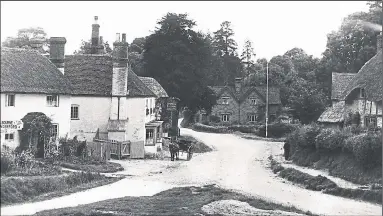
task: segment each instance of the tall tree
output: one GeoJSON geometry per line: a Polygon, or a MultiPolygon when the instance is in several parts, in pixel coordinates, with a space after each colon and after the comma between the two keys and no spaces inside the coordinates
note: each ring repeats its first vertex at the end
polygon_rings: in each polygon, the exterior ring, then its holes
{"type": "Polygon", "coordinates": [[[232,28],[231,27],[231,22],[227,21],[221,22],[220,29],[215,32],[214,33],[214,43],[216,50],[220,56],[225,55],[236,54],[237,46],[237,44],[233,38],[234,34],[234,32],[232,28]]]}
{"type": "Polygon", "coordinates": [[[47,39],[47,34],[43,28],[39,27],[28,27],[30,28],[25,28],[19,29],[16,37],[7,37],[3,43],[2,44],[3,47],[15,48],[34,49],[34,48],[31,42],[31,39],[37,39],[41,41],[42,42],[42,46],[38,51],[44,54],[49,52],[49,43],[47,39]]]}
{"type": "Polygon", "coordinates": [[[241,60],[244,65],[244,69],[245,75],[246,76],[254,72],[255,61],[252,59],[256,57],[253,46],[251,41],[247,39],[245,42],[243,50],[241,56],[241,60]]]}
{"type": "Polygon", "coordinates": [[[132,69],[137,75],[141,75],[144,73],[143,70],[143,63],[144,65],[143,58],[143,54],[146,37],[142,37],[140,38],[135,38],[131,44],[129,46],[129,53],[128,55],[129,63],[132,69]]]}
{"type": "Polygon", "coordinates": [[[145,42],[143,54],[144,66],[144,75],[153,77],[163,86],[170,96],[178,97],[181,101],[181,106],[186,106],[195,111],[201,108],[210,110],[216,100],[214,94],[207,86],[207,73],[209,69],[211,59],[211,52],[206,36],[192,29],[196,25],[195,21],[188,18],[187,14],[182,14],[168,13],[157,22],[158,26],[153,34],[149,35],[145,42]]]}

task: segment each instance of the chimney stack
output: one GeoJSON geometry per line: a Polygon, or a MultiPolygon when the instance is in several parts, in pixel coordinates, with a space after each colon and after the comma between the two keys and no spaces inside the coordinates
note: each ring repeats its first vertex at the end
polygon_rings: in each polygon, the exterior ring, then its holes
{"type": "Polygon", "coordinates": [[[238,77],[236,78],[235,79],[235,89],[237,93],[241,91],[242,79],[243,78],[238,77]]]}
{"type": "Polygon", "coordinates": [[[99,44],[99,31],[100,25],[98,23],[98,16],[94,16],[94,23],[92,25],[92,38],[91,43],[92,47],[97,47],[99,44]]]}
{"type": "Polygon", "coordinates": [[[65,56],[65,50],[66,38],[64,37],[51,37],[49,41],[50,43],[50,54],[49,58],[52,63],[64,74],[65,56]]]}

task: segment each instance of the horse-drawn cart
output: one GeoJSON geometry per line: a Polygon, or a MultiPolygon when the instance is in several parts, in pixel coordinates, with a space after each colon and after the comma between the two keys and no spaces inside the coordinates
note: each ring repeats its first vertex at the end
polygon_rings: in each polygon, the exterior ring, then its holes
{"type": "Polygon", "coordinates": [[[181,152],[182,154],[185,153],[187,154],[187,160],[189,160],[192,158],[193,152],[193,145],[192,141],[187,140],[180,138],[182,139],[174,140],[170,140],[170,138],[166,138],[164,139],[168,140],[169,149],[171,156],[171,161],[174,161],[174,159],[179,160],[179,153],[181,152]]]}

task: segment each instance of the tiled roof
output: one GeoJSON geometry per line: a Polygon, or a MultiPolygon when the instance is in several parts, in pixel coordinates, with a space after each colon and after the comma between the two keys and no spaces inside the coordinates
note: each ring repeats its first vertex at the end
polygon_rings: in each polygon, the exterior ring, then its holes
{"type": "MultiPolygon", "coordinates": [[[[65,75],[71,82],[73,89],[72,94],[77,95],[111,96],[112,90],[112,82],[113,66],[112,57],[105,55],[70,55],[65,57],[65,75]]],[[[129,67],[128,76],[128,83],[127,90],[129,91],[128,96],[133,97],[155,97],[154,93],[141,81],[133,71],[129,67]]]]}
{"type": "MultiPolygon", "coordinates": [[[[266,96],[267,92],[266,86],[250,87],[242,87],[241,91],[240,92],[236,92],[234,87],[230,86],[209,86],[215,93],[218,98],[225,90],[227,91],[231,94],[233,95],[234,99],[241,102],[245,100],[246,100],[247,96],[253,92],[255,92],[260,95],[262,99],[266,102],[266,96]]],[[[278,88],[274,87],[269,87],[269,104],[281,104],[280,96],[280,92],[278,88]]]]}
{"type": "Polygon", "coordinates": [[[23,49],[1,48],[1,92],[39,93],[64,94],[71,94],[71,87],[70,83],[51,61],[36,51],[23,49]]]}
{"type": "Polygon", "coordinates": [[[343,103],[339,102],[330,107],[328,107],[321,115],[318,119],[318,122],[322,122],[335,123],[341,122],[344,120],[345,112],[345,107],[343,103]]]}
{"type": "Polygon", "coordinates": [[[365,64],[359,71],[356,75],[348,85],[344,92],[343,91],[342,98],[344,99],[355,89],[360,88],[364,88],[365,90],[367,100],[374,101],[381,101],[383,96],[383,75],[382,50],[380,49],[377,54],[373,57],[367,62],[365,64]]]}
{"type": "Polygon", "coordinates": [[[167,93],[159,83],[154,78],[150,77],[140,77],[139,75],[139,77],[144,84],[146,84],[146,85],[153,93],[157,95],[157,97],[168,97],[168,95],[167,93]]]}
{"type": "Polygon", "coordinates": [[[331,99],[334,100],[339,100],[342,98],[342,94],[347,87],[348,83],[349,84],[356,74],[352,73],[337,73],[333,72],[332,75],[332,86],[331,99]]]}

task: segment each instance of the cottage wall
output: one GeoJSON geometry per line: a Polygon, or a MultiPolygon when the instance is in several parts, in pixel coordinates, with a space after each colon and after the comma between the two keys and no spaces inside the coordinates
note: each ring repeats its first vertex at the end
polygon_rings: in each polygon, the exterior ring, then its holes
{"type": "Polygon", "coordinates": [[[212,115],[218,116],[220,119],[222,114],[230,114],[229,121],[229,123],[238,122],[239,122],[240,118],[239,113],[239,105],[237,101],[232,97],[232,95],[227,92],[224,92],[217,100],[217,104],[214,106],[213,106],[211,114],[212,115]],[[222,104],[223,102],[222,97],[229,97],[228,102],[228,104],[222,104]]]}
{"type": "Polygon", "coordinates": [[[109,115],[111,111],[111,97],[82,96],[72,96],[72,104],[79,106],[79,120],[71,120],[71,139],[75,136],[84,137],[87,141],[92,141],[95,136],[98,128],[99,130],[99,134],[101,139],[107,139],[108,135],[107,127],[109,118],[109,115]]]}
{"type": "Polygon", "coordinates": [[[370,114],[370,109],[371,111],[371,115],[377,115],[377,125],[381,127],[382,123],[382,107],[381,103],[373,102],[371,104],[371,101],[361,99],[357,99],[355,100],[354,100],[350,103],[346,104],[346,108],[348,114],[348,112],[356,113],[354,112],[359,112],[361,116],[361,120],[360,124],[363,125],[364,123],[364,118],[365,116],[370,114]]]}
{"type": "MultiPolygon", "coordinates": [[[[59,107],[50,107],[46,105],[46,94],[15,94],[15,107],[5,107],[6,93],[1,93],[1,121],[8,121],[21,120],[27,113],[34,112],[41,112],[43,113],[52,119],[52,123],[58,124],[59,137],[64,137],[68,134],[70,137],[70,118],[71,96],[67,95],[59,95],[59,107]]],[[[1,144],[3,144],[13,148],[17,147],[20,142],[19,132],[14,132],[14,141],[10,142],[5,142],[5,133],[1,133],[1,144]]]]}
{"type": "Polygon", "coordinates": [[[146,113],[146,109],[145,105],[146,101],[146,98],[127,98],[127,110],[128,124],[127,139],[131,141],[131,158],[144,158],[145,148],[144,143],[145,145],[146,131],[145,133],[146,113]]]}
{"type": "Polygon", "coordinates": [[[145,116],[145,123],[151,122],[151,121],[155,120],[155,111],[156,99],[154,97],[150,97],[148,98],[143,98],[144,102],[145,100],[144,108],[146,107],[146,103],[147,103],[147,107],[150,109],[151,107],[153,111],[151,115],[150,113],[150,111],[148,115],[146,115],[146,109],[144,110],[145,116]]]}

